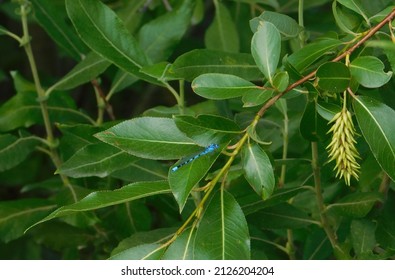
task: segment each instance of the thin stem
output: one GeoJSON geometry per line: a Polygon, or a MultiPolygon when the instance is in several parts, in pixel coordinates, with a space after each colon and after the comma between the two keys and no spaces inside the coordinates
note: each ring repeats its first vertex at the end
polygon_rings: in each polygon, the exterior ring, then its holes
{"type": "Polygon", "coordinates": [[[298,22],[301,27],[304,27],[304,13],[303,15],[304,7],[304,0],[299,0],[298,9],[298,22]]]}
{"type": "Polygon", "coordinates": [[[179,83],[179,105],[179,109],[181,114],[184,114],[185,110],[185,82],[184,80],[180,80],[179,83]]]}
{"type": "Polygon", "coordinates": [[[336,248],[338,244],[337,239],[335,233],[331,227],[328,220],[326,213],[326,209],[323,198],[322,194],[320,174],[320,170],[318,162],[318,147],[317,142],[312,142],[312,165],[314,180],[316,199],[319,210],[321,222],[321,225],[325,231],[330,241],[333,248],[336,248]]]}
{"type": "Polygon", "coordinates": [[[284,118],[283,123],[284,121],[283,134],[283,143],[282,160],[284,160],[284,164],[282,164],[281,169],[281,173],[278,185],[281,187],[285,184],[286,168],[285,160],[287,159],[287,155],[289,140],[289,135],[288,137],[289,132],[289,128],[288,127],[289,121],[287,113],[285,111],[284,116],[284,118]]]}
{"type": "Polygon", "coordinates": [[[295,254],[295,248],[293,235],[293,231],[291,229],[287,229],[287,241],[288,239],[286,246],[286,251],[289,256],[289,259],[292,260],[296,259],[295,254]]]}
{"type": "MultiPolygon", "coordinates": [[[[44,89],[42,88],[36,64],[31,46],[27,18],[28,11],[26,2],[21,3],[20,7],[23,35],[22,39],[24,48],[28,59],[32,74],[38,97],[38,99],[45,127],[47,144],[49,148],[50,154],[52,161],[57,169],[61,166],[61,162],[60,158],[56,149],[57,144],[54,138],[53,133],[52,127],[49,115],[46,97],[44,89]]],[[[60,176],[64,185],[69,188],[75,201],[77,201],[76,193],[68,178],[68,177],[61,175],[60,176]]]]}

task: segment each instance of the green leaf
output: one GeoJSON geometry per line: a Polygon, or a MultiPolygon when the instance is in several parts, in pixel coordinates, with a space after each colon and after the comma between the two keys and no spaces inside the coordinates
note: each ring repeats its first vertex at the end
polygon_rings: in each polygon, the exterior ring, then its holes
{"type": "Polygon", "coordinates": [[[167,160],[172,159],[177,159],[189,153],[195,152],[199,150],[195,143],[189,138],[184,135],[176,126],[173,119],[165,118],[141,117],[123,122],[105,131],[95,134],[97,138],[104,142],[114,146],[131,154],[142,158],[167,160]]]}
{"type": "Polygon", "coordinates": [[[232,195],[224,191],[218,191],[213,197],[208,204],[200,221],[194,242],[194,259],[209,260],[241,260],[250,258],[250,241],[247,222],[240,207],[232,195]]]}
{"type": "Polygon", "coordinates": [[[112,146],[103,143],[89,144],[76,153],[69,159],[60,166],[56,173],[63,174],[67,176],[75,178],[92,176],[105,177],[117,170],[124,168],[138,159],[112,146]]]}
{"type": "Polygon", "coordinates": [[[156,83],[153,79],[139,72],[141,67],[148,64],[148,60],[145,54],[138,44],[134,37],[130,34],[121,21],[112,10],[100,1],[94,0],[66,0],[66,6],[68,14],[74,26],[84,42],[94,51],[114,64],[125,71],[145,80],[156,83]]]}
{"type": "Polygon", "coordinates": [[[204,146],[215,143],[221,143],[225,142],[229,140],[236,135],[241,133],[240,129],[235,122],[227,118],[222,117],[214,115],[200,115],[196,118],[191,116],[175,116],[174,120],[177,126],[183,133],[196,142],[204,146]]]}
{"type": "Polygon", "coordinates": [[[170,244],[162,258],[162,259],[167,260],[192,260],[193,258],[193,241],[195,237],[195,233],[196,232],[191,229],[187,229],[180,234],[175,241],[170,244]]]}
{"type": "Polygon", "coordinates": [[[182,5],[177,9],[158,17],[144,25],[140,29],[138,37],[141,48],[145,51],[146,54],[154,63],[165,60],[170,56],[174,48],[187,30],[191,17],[194,5],[195,5],[194,1],[188,0],[182,1],[182,5]]]}
{"type": "Polygon", "coordinates": [[[299,209],[294,206],[287,203],[283,203],[272,207],[265,208],[248,216],[249,221],[257,224],[261,227],[267,229],[282,229],[280,228],[288,229],[299,228],[308,226],[316,222],[309,217],[305,212],[299,209]]]}
{"type": "Polygon", "coordinates": [[[393,121],[395,118],[395,111],[386,105],[374,99],[363,96],[359,96],[353,100],[353,105],[356,117],[362,133],[378,163],[393,181],[395,181],[395,138],[393,121]]]}
{"type": "Polygon", "coordinates": [[[273,79],[273,86],[276,90],[277,92],[281,92],[285,91],[289,84],[289,77],[288,72],[279,72],[277,73],[276,73],[273,79]]]}
{"type": "MultiPolygon", "coordinates": [[[[3,104],[0,108],[0,132],[8,131],[23,127],[29,127],[35,124],[43,124],[41,109],[37,99],[37,94],[34,92],[19,92],[3,104]]],[[[59,94],[53,95],[49,98],[47,107],[50,114],[51,121],[56,122],[74,122],[85,123],[93,121],[87,116],[76,109],[72,99],[70,96],[60,92],[59,94]]]]}
{"type": "Polygon", "coordinates": [[[297,71],[301,72],[304,70],[318,59],[337,47],[343,43],[339,40],[327,38],[307,45],[303,48],[295,52],[288,57],[288,61],[297,71]]]}
{"type": "Polygon", "coordinates": [[[269,22],[273,24],[278,30],[283,37],[288,38],[293,38],[297,36],[301,32],[302,28],[295,20],[287,15],[270,11],[264,11],[259,17],[253,18],[250,22],[251,31],[255,32],[258,30],[259,26],[263,24],[264,21],[269,22]]]}
{"type": "Polygon", "coordinates": [[[309,232],[309,234],[304,245],[303,252],[304,252],[303,257],[304,260],[325,260],[333,254],[333,251],[330,243],[328,237],[323,229],[320,228],[313,231],[314,232],[309,232]]]}
{"type": "Polygon", "coordinates": [[[121,69],[118,69],[112,81],[111,86],[111,90],[110,88],[109,94],[111,93],[113,94],[123,90],[138,81],[138,78],[126,72],[121,69]]]}
{"type": "Polygon", "coordinates": [[[58,45],[76,60],[81,60],[81,55],[87,52],[87,47],[81,40],[75,32],[66,21],[67,15],[64,2],[63,1],[43,0],[36,0],[32,2],[34,9],[34,14],[37,21],[45,30],[58,45]]]}
{"type": "Polygon", "coordinates": [[[261,71],[269,81],[273,85],[273,77],[276,70],[279,61],[281,49],[281,37],[279,32],[276,27],[272,24],[268,22],[263,22],[262,24],[254,34],[252,39],[251,46],[251,52],[257,65],[261,71]]]}
{"type": "Polygon", "coordinates": [[[164,242],[170,239],[174,235],[178,228],[159,228],[153,230],[147,231],[143,231],[137,232],[126,238],[121,241],[115,249],[111,252],[111,256],[115,255],[133,247],[136,247],[140,245],[147,244],[159,243],[164,242]]]}
{"type": "Polygon", "coordinates": [[[246,197],[239,198],[238,200],[246,216],[256,212],[262,209],[283,203],[294,197],[298,194],[306,191],[306,187],[302,186],[302,187],[291,188],[287,188],[275,189],[272,195],[266,200],[262,200],[262,198],[257,196],[254,194],[249,195],[246,197]]]}
{"type": "Polygon", "coordinates": [[[359,83],[365,87],[370,88],[375,88],[380,87],[387,83],[392,77],[392,71],[384,72],[384,66],[383,62],[379,59],[375,57],[371,56],[363,56],[357,58],[351,62],[350,66],[350,70],[352,75],[359,83]]]}
{"type": "Polygon", "coordinates": [[[203,97],[216,100],[227,99],[238,97],[248,93],[253,94],[258,94],[262,91],[259,87],[252,83],[236,76],[225,74],[204,74],[200,76],[193,80],[192,84],[192,88],[194,92],[203,97]]]}
{"type": "MultiPolygon", "coordinates": [[[[179,206],[181,212],[183,209],[190,193],[193,188],[200,182],[207,173],[218,157],[223,147],[220,148],[210,153],[201,156],[189,163],[184,165],[175,171],[169,170],[168,176],[170,185],[174,196],[179,206]]],[[[182,162],[188,158],[182,159],[173,166],[176,166],[182,162]]]]}
{"type": "Polygon", "coordinates": [[[24,161],[29,154],[34,151],[35,147],[40,143],[40,139],[34,136],[30,136],[18,138],[10,134],[0,135],[0,172],[12,168],[16,166],[23,161],[24,161]]]}
{"type": "Polygon", "coordinates": [[[215,14],[214,19],[212,23],[207,30],[205,36],[205,44],[208,49],[219,50],[229,52],[237,53],[239,50],[239,39],[237,30],[235,25],[228,10],[225,5],[215,0],[215,14]]]}
{"type": "Polygon", "coordinates": [[[269,158],[265,152],[261,149],[259,145],[253,143],[251,144],[244,145],[242,152],[242,157],[243,167],[245,174],[246,179],[253,188],[256,193],[265,200],[269,198],[274,190],[275,182],[274,174],[272,166],[269,158]]]}
{"type": "Polygon", "coordinates": [[[333,1],[332,6],[332,12],[335,19],[336,23],[341,30],[346,33],[351,34],[355,36],[359,35],[351,30],[357,27],[360,23],[360,21],[358,17],[353,14],[349,13],[348,13],[342,9],[338,6],[336,1],[333,1]]]}
{"type": "MultiPolygon", "coordinates": [[[[251,107],[260,105],[264,103],[272,97],[275,91],[274,89],[262,89],[264,90],[256,91],[249,91],[245,92],[242,98],[243,106],[244,107],[251,107]]],[[[269,85],[269,83],[268,82],[265,86],[269,85]]]]}
{"type": "Polygon", "coordinates": [[[395,201],[393,193],[391,192],[384,204],[384,206],[379,217],[377,217],[377,223],[376,238],[378,243],[383,247],[388,249],[395,250],[395,221],[393,217],[393,213],[395,212],[395,201]]]}
{"type": "Polygon", "coordinates": [[[328,205],[327,210],[333,210],[341,214],[349,217],[358,218],[362,218],[366,216],[371,210],[375,203],[383,200],[382,194],[375,192],[370,192],[368,193],[355,193],[345,196],[336,203],[328,205]]]}
{"type": "Polygon", "coordinates": [[[124,181],[128,182],[151,181],[166,180],[169,168],[161,163],[157,161],[144,159],[140,159],[132,163],[121,169],[119,169],[111,173],[111,177],[118,178],[124,181]]]}
{"type": "Polygon", "coordinates": [[[63,206],[57,209],[41,220],[30,227],[26,231],[39,224],[55,218],[82,212],[94,210],[103,208],[147,197],[160,194],[169,193],[170,191],[170,187],[166,181],[157,181],[153,182],[141,182],[130,184],[118,189],[111,191],[99,191],[93,192],[74,204],[63,206]]]}
{"type": "Polygon", "coordinates": [[[46,199],[36,199],[33,198],[29,199],[22,199],[11,201],[0,201],[0,240],[3,242],[8,242],[15,239],[21,237],[26,229],[27,228],[41,219],[51,211],[56,205],[52,203],[46,199]]]}
{"type": "Polygon", "coordinates": [[[364,6],[361,0],[335,0],[338,2],[348,8],[359,14],[365,19],[367,23],[369,23],[368,14],[368,12],[364,10],[364,6]]]}
{"type": "Polygon", "coordinates": [[[139,246],[125,250],[114,255],[109,258],[111,260],[159,260],[165,251],[166,247],[160,248],[162,246],[159,244],[144,244],[139,246]]]}
{"type": "Polygon", "coordinates": [[[67,90],[72,89],[78,86],[88,82],[94,79],[104,72],[110,64],[107,60],[99,56],[95,53],[92,52],[87,55],[85,59],[78,64],[67,74],[60,80],[49,89],[48,88],[48,92],[56,89],[59,90],[67,90]]]}
{"type": "Polygon", "coordinates": [[[372,222],[368,220],[360,219],[362,220],[352,220],[350,229],[352,240],[354,251],[357,256],[366,253],[372,252],[372,251],[376,245],[375,235],[376,225],[372,222]]]}
{"type": "Polygon", "coordinates": [[[351,78],[350,76],[350,72],[348,67],[342,63],[338,62],[328,62],[323,64],[318,68],[316,73],[316,77],[318,81],[318,86],[322,89],[331,92],[342,92],[347,89],[350,83],[351,78]]]}
{"type": "Polygon", "coordinates": [[[203,49],[196,49],[183,54],[176,59],[169,70],[170,74],[180,79],[184,79],[188,81],[191,81],[202,74],[211,73],[218,73],[235,75],[247,80],[256,80],[262,76],[251,55],[252,54],[232,53],[203,49]]]}
{"type": "Polygon", "coordinates": [[[328,122],[332,120],[335,115],[343,109],[338,105],[333,103],[323,102],[317,102],[316,105],[316,109],[319,115],[323,118],[328,121],[328,122]]]}

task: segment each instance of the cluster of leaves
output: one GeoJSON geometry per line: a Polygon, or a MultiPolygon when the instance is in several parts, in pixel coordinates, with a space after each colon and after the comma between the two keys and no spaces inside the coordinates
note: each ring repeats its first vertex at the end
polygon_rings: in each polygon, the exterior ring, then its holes
{"type": "Polygon", "coordinates": [[[395,251],[395,224],[392,218],[395,209],[395,133],[392,121],[395,117],[395,85],[391,70],[395,69],[394,7],[392,1],[324,0],[305,1],[257,0],[112,1],[105,3],[98,0],[17,0],[0,8],[11,17],[11,11],[17,7],[24,33],[21,37],[0,25],[1,41],[16,39],[26,53],[33,77],[31,82],[17,72],[11,72],[15,93],[0,106],[0,178],[5,201],[0,201],[0,258],[101,258],[124,259],[317,259],[337,258],[376,259],[392,258],[395,251]],[[325,148],[330,142],[328,122],[341,110],[347,100],[355,123],[361,170],[359,181],[352,179],[350,188],[336,178],[325,148]],[[28,19],[39,24],[59,47],[62,53],[76,61],[76,66],[61,78],[53,77],[42,87],[30,41],[28,19]],[[177,105],[170,107],[152,105],[140,116],[120,122],[115,117],[119,109],[111,101],[117,96],[126,96],[131,88],[145,93],[153,88],[157,92],[174,98],[177,105]],[[97,112],[84,112],[70,93],[90,82],[95,91],[97,112]],[[218,144],[218,149],[197,158],[172,172],[176,160],[201,151],[210,144],[218,144]],[[188,108],[185,102],[195,93],[202,98],[188,108]],[[197,41],[195,33],[204,33],[204,39],[197,41]]]}

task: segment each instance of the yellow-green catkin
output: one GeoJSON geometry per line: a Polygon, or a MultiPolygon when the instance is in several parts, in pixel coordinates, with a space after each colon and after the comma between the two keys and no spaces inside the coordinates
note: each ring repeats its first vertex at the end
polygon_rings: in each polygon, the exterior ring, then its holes
{"type": "Polygon", "coordinates": [[[333,124],[328,133],[332,133],[332,141],[327,147],[329,155],[329,161],[335,161],[336,164],[334,170],[337,170],[336,177],[344,178],[346,184],[350,187],[351,176],[358,180],[359,176],[360,166],[357,161],[360,157],[355,145],[356,142],[355,135],[356,134],[351,114],[344,105],[342,111],[338,112],[328,124],[333,124]]]}

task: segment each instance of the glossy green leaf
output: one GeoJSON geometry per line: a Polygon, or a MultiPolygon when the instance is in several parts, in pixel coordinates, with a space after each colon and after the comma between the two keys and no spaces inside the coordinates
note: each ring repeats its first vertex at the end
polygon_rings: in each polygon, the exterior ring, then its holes
{"type": "Polygon", "coordinates": [[[297,71],[301,72],[304,70],[318,59],[342,44],[343,43],[339,40],[327,38],[307,45],[303,48],[295,52],[288,57],[289,62],[297,71]]]}
{"type": "Polygon", "coordinates": [[[195,231],[194,231],[189,228],[180,234],[175,241],[170,244],[162,258],[162,259],[167,260],[192,260],[193,258],[193,241],[195,237],[195,231]]]}
{"type": "Polygon", "coordinates": [[[279,32],[276,27],[272,24],[268,22],[263,22],[262,24],[254,34],[252,39],[251,46],[251,52],[257,65],[268,81],[269,80],[270,84],[273,84],[273,77],[277,67],[280,58],[281,46],[281,37],[279,32]]]}
{"type": "Polygon", "coordinates": [[[22,199],[11,201],[0,201],[0,240],[3,242],[8,242],[15,239],[21,237],[26,229],[27,228],[41,219],[47,215],[57,204],[52,203],[46,199],[38,199],[30,198],[28,199],[22,199]]]}
{"type": "Polygon", "coordinates": [[[135,200],[160,194],[169,193],[170,191],[170,187],[166,181],[157,181],[153,182],[141,182],[130,184],[118,189],[111,191],[99,191],[93,192],[76,203],[60,207],[41,220],[30,227],[29,229],[39,224],[55,218],[82,212],[99,209],[135,200]]]}
{"type": "MultiPolygon", "coordinates": [[[[221,148],[219,148],[212,152],[205,155],[200,156],[189,163],[184,165],[175,171],[169,170],[168,176],[170,185],[174,196],[179,206],[181,212],[183,209],[191,191],[203,178],[205,176],[220,154],[221,148]]],[[[188,157],[182,159],[178,162],[172,166],[176,166],[182,162],[188,159],[188,157]]],[[[204,150],[203,147],[200,152],[204,150]]]]}
{"type": "Polygon", "coordinates": [[[154,181],[163,180],[167,179],[168,170],[168,166],[164,165],[160,162],[152,160],[143,159],[139,159],[121,169],[119,169],[111,173],[111,177],[117,178],[122,180],[126,182],[154,181]]]}
{"type": "Polygon", "coordinates": [[[141,72],[159,81],[163,81],[170,80],[173,78],[169,76],[168,69],[170,66],[169,62],[163,61],[152,65],[148,65],[141,68],[140,72],[141,72]]]}
{"type": "Polygon", "coordinates": [[[250,241],[247,222],[241,209],[234,197],[225,191],[219,191],[212,197],[207,206],[200,221],[194,242],[194,259],[209,260],[241,260],[250,258],[250,241]]]}
{"type": "Polygon", "coordinates": [[[141,67],[148,64],[148,60],[145,54],[138,44],[134,37],[130,34],[121,21],[112,10],[101,2],[96,0],[66,0],[66,6],[68,14],[73,24],[83,41],[94,51],[109,61],[125,71],[138,77],[155,83],[155,81],[139,72],[141,67]]]}
{"type": "Polygon", "coordinates": [[[237,30],[232,18],[226,6],[219,1],[215,1],[215,15],[213,21],[207,30],[205,36],[205,44],[208,49],[217,50],[236,53],[239,51],[239,38],[237,30]]]}
{"type": "MultiPolygon", "coordinates": [[[[37,94],[34,92],[22,92],[17,94],[4,103],[0,108],[0,132],[8,131],[23,127],[29,127],[35,124],[43,124],[41,109],[37,99],[37,94]]],[[[60,94],[53,95],[49,98],[47,107],[50,115],[51,121],[56,122],[75,122],[84,123],[91,122],[90,118],[81,112],[75,109],[72,98],[68,95],[59,93],[60,94]]]]}
{"type": "Polygon", "coordinates": [[[140,231],[135,233],[119,242],[118,246],[111,252],[111,257],[133,247],[136,247],[145,244],[151,244],[164,242],[170,239],[174,235],[178,228],[159,228],[154,230],[144,231],[140,231]]]}
{"type": "Polygon", "coordinates": [[[278,30],[283,37],[288,38],[292,38],[297,36],[301,32],[302,28],[294,19],[284,14],[279,13],[270,11],[264,11],[259,17],[253,18],[250,22],[251,31],[256,32],[263,21],[269,22],[273,24],[278,30]]]}
{"type": "Polygon", "coordinates": [[[290,229],[297,228],[306,227],[312,224],[316,223],[308,214],[294,206],[287,203],[283,203],[272,207],[265,208],[255,213],[248,216],[249,221],[259,225],[261,227],[267,229],[290,229]]]}
{"type": "Polygon", "coordinates": [[[358,123],[364,137],[369,145],[370,148],[377,161],[383,170],[395,181],[395,135],[393,132],[394,126],[393,121],[395,118],[395,111],[386,105],[374,99],[363,96],[359,96],[353,100],[353,106],[358,123]]]}
{"type": "Polygon", "coordinates": [[[338,105],[333,103],[323,102],[317,102],[316,105],[316,109],[319,115],[327,121],[331,121],[336,114],[341,111],[342,108],[338,105]]]}
{"type": "Polygon", "coordinates": [[[218,73],[235,75],[247,80],[256,80],[262,76],[251,55],[252,54],[230,53],[221,51],[202,49],[196,49],[183,54],[176,59],[169,70],[170,74],[178,78],[188,80],[186,81],[191,81],[202,74],[211,73],[218,73]]]}
{"type": "Polygon", "coordinates": [[[164,246],[162,249],[160,244],[144,244],[139,246],[125,250],[114,255],[109,258],[111,260],[159,260],[163,254],[166,248],[164,246]]]}
{"type": "Polygon", "coordinates": [[[277,90],[275,91],[281,92],[285,91],[289,84],[289,76],[287,72],[279,72],[277,73],[276,73],[273,79],[273,87],[277,90]]]}
{"type": "Polygon", "coordinates": [[[86,146],[77,152],[69,159],[63,163],[56,173],[63,174],[67,176],[76,178],[92,176],[105,177],[117,170],[124,168],[137,160],[137,158],[114,147],[103,143],[98,143],[92,144],[86,146]]]}
{"type": "Polygon", "coordinates": [[[56,89],[61,90],[65,90],[72,89],[78,86],[88,82],[94,79],[104,72],[110,64],[107,60],[99,56],[95,53],[91,53],[86,56],[86,58],[78,64],[67,74],[47,91],[51,91],[56,89]]]}
{"type": "Polygon", "coordinates": [[[40,142],[40,138],[33,136],[22,137],[18,138],[10,134],[5,134],[0,136],[0,172],[11,168],[18,165],[20,163],[25,160],[28,155],[35,150],[35,148],[40,142]]]}
{"type": "Polygon", "coordinates": [[[225,142],[229,140],[236,135],[241,133],[240,129],[235,122],[227,118],[222,117],[213,115],[199,115],[198,117],[186,116],[175,116],[175,122],[178,128],[190,138],[194,140],[195,142],[205,146],[215,143],[217,144],[225,142]]]}
{"type": "Polygon", "coordinates": [[[138,37],[141,48],[145,51],[146,54],[154,63],[165,60],[170,56],[177,44],[186,32],[189,25],[194,5],[196,4],[191,0],[181,1],[182,4],[179,8],[154,19],[146,24],[140,29],[138,37]]]}
{"type": "Polygon", "coordinates": [[[261,149],[259,145],[252,143],[253,144],[248,144],[243,147],[242,154],[243,169],[244,169],[246,179],[253,188],[256,193],[265,200],[269,198],[274,190],[275,182],[274,174],[272,166],[270,160],[265,151],[261,149]]]}
{"type": "Polygon", "coordinates": [[[203,97],[216,100],[227,99],[239,97],[246,93],[257,94],[262,91],[259,87],[252,83],[239,77],[231,75],[225,74],[204,74],[200,76],[193,80],[192,84],[192,88],[194,92],[203,97]]]}
{"type": "Polygon", "coordinates": [[[341,30],[346,33],[351,34],[356,37],[358,34],[352,31],[352,30],[358,26],[359,26],[360,22],[359,18],[355,15],[350,13],[348,13],[342,9],[337,5],[337,1],[333,1],[332,6],[332,12],[335,19],[336,23],[341,30]]]}
{"type": "Polygon", "coordinates": [[[108,144],[112,145],[133,155],[144,158],[153,159],[161,159],[165,160],[172,159],[177,159],[189,153],[197,152],[200,149],[192,140],[184,135],[177,127],[173,119],[165,118],[142,117],[126,121],[114,126],[107,130],[96,134],[95,137],[108,144]]]}
{"type": "Polygon", "coordinates": [[[318,81],[318,86],[322,89],[331,92],[342,92],[347,89],[350,83],[351,78],[349,68],[345,64],[338,62],[328,62],[323,64],[318,68],[316,73],[316,77],[318,81]]]}
{"type": "Polygon", "coordinates": [[[379,59],[375,57],[371,56],[363,56],[357,58],[351,62],[350,66],[350,70],[353,77],[362,85],[368,88],[375,88],[380,87],[387,83],[391,79],[392,75],[392,71],[384,72],[384,66],[383,62],[379,59]]]}
{"type": "MultiPolygon", "coordinates": [[[[275,91],[276,90],[272,89],[267,88],[269,89],[265,89],[258,91],[249,91],[245,92],[242,98],[243,104],[244,102],[243,107],[251,107],[260,105],[264,103],[270,99],[273,95],[275,91]]],[[[266,86],[270,83],[268,83],[264,85],[266,86]]]]}
{"type": "Polygon", "coordinates": [[[341,214],[349,217],[358,218],[362,218],[366,216],[370,212],[372,208],[375,204],[383,199],[382,194],[375,192],[367,192],[365,193],[355,193],[345,196],[340,200],[338,202],[328,205],[327,210],[333,210],[341,214]]]}
{"type": "Polygon", "coordinates": [[[335,0],[338,2],[348,8],[359,14],[369,23],[368,15],[368,11],[366,11],[364,6],[363,1],[359,0],[335,0]]]}
{"type": "Polygon", "coordinates": [[[81,55],[86,53],[88,49],[68,23],[66,22],[67,16],[64,1],[42,0],[36,0],[32,2],[34,10],[34,14],[37,21],[45,30],[58,45],[76,60],[81,60],[81,55]]]}
{"type": "Polygon", "coordinates": [[[353,220],[351,223],[350,229],[352,240],[354,252],[355,252],[357,256],[362,254],[367,253],[372,251],[376,245],[375,235],[376,225],[372,222],[368,220],[360,219],[362,220],[353,220]]]}

